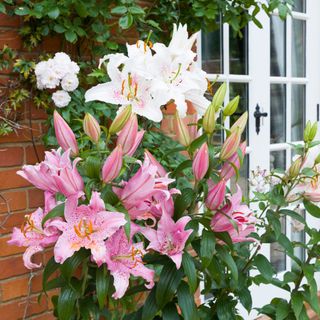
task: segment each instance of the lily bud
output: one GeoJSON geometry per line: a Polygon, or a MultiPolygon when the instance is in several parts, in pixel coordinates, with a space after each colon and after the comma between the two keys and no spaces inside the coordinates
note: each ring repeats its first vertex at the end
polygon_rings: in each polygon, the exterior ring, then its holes
{"type": "Polygon", "coordinates": [[[316,135],[318,130],[318,125],[316,121],[312,126],[309,134],[309,141],[313,141],[316,135]]]}
{"type": "Polygon", "coordinates": [[[70,148],[73,156],[74,156],[78,154],[79,150],[78,151],[78,146],[75,135],[74,134],[72,130],[67,123],[57,111],[55,110],[53,115],[54,123],[55,134],[59,145],[60,145],[64,151],[66,151],[70,148]]]}
{"type": "Polygon", "coordinates": [[[306,124],[306,126],[304,130],[304,141],[307,142],[309,141],[309,135],[311,130],[312,124],[311,126],[311,121],[308,121],[306,124]]]}
{"type": "Polygon", "coordinates": [[[222,160],[226,160],[232,156],[237,150],[238,146],[239,147],[241,135],[240,130],[239,128],[235,128],[237,129],[233,132],[231,134],[225,141],[222,147],[220,154],[220,159],[222,160]]]}
{"type": "Polygon", "coordinates": [[[303,160],[301,156],[299,156],[291,165],[288,172],[289,172],[289,176],[290,178],[294,178],[299,174],[301,167],[303,163],[303,160]]]}
{"type": "Polygon", "coordinates": [[[132,114],[128,121],[126,123],[122,130],[120,132],[118,136],[117,143],[117,145],[121,145],[123,149],[123,154],[126,155],[132,156],[136,150],[140,143],[142,139],[144,134],[143,130],[139,132],[138,131],[138,122],[136,114],[132,114]]]}
{"type": "Polygon", "coordinates": [[[209,156],[208,147],[207,143],[204,143],[200,148],[193,160],[192,169],[193,169],[193,173],[197,181],[201,180],[204,177],[208,170],[209,166],[209,156]]]}
{"type": "Polygon", "coordinates": [[[89,136],[89,137],[93,142],[97,143],[99,140],[101,133],[101,131],[100,126],[98,122],[91,114],[87,113],[86,114],[84,118],[83,125],[84,132],[89,136]]]}
{"type": "Polygon", "coordinates": [[[126,107],[116,116],[116,117],[111,124],[109,130],[109,134],[114,134],[120,131],[125,125],[129,119],[132,113],[132,106],[130,105],[126,107]]]}
{"type": "Polygon", "coordinates": [[[218,89],[214,95],[212,102],[213,105],[215,109],[215,111],[218,111],[222,105],[223,104],[226,93],[227,86],[226,83],[223,83],[218,89]]]}
{"type": "Polygon", "coordinates": [[[315,164],[319,164],[320,162],[320,154],[316,157],[315,162],[315,164]]]}
{"type": "Polygon", "coordinates": [[[223,115],[226,116],[230,116],[237,110],[240,99],[240,96],[238,95],[229,102],[226,106],[223,111],[223,115]]]}
{"type": "Polygon", "coordinates": [[[220,206],[224,200],[226,191],[226,182],[225,180],[221,180],[218,184],[214,185],[213,186],[213,187],[209,189],[208,195],[206,199],[205,203],[208,209],[213,210],[217,210],[220,206]]]}
{"type": "Polygon", "coordinates": [[[106,183],[108,183],[112,181],[118,176],[120,171],[122,167],[122,156],[123,158],[122,146],[118,145],[112,152],[108,157],[105,162],[102,169],[102,180],[106,183]]]}
{"type": "Polygon", "coordinates": [[[203,128],[206,133],[211,134],[212,134],[215,128],[216,123],[215,114],[215,108],[213,103],[211,103],[207,109],[203,118],[203,128]]]}
{"type": "Polygon", "coordinates": [[[233,132],[237,130],[238,127],[239,129],[240,135],[242,134],[246,126],[248,118],[248,113],[247,111],[243,113],[232,126],[230,129],[231,132],[233,132]]]}
{"type": "Polygon", "coordinates": [[[191,144],[191,139],[187,125],[185,124],[179,116],[177,112],[176,114],[177,130],[177,136],[179,141],[182,145],[187,147],[188,146],[191,144]]]}

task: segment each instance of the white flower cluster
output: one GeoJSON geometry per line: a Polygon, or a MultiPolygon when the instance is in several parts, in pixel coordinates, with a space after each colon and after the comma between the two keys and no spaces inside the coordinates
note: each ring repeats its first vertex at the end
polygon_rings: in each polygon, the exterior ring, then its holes
{"type": "Polygon", "coordinates": [[[161,106],[165,105],[170,102],[174,102],[181,117],[185,117],[187,110],[187,105],[186,101],[190,101],[197,110],[200,115],[204,113],[210,103],[204,96],[208,85],[205,72],[196,65],[195,60],[196,54],[191,50],[198,34],[193,35],[189,38],[186,25],[174,26],[173,34],[170,44],[166,46],[162,43],[155,43],[153,46],[150,41],[139,41],[133,45],[127,45],[127,55],[121,54],[110,54],[101,59],[100,64],[107,62],[107,71],[111,81],[107,83],[100,84],[88,90],[85,95],[86,101],[92,101],[97,100],[118,105],[122,108],[130,104],[134,112],[156,122],[160,122],[162,118],[161,106]]]}
{"type": "Polygon", "coordinates": [[[270,177],[268,174],[267,170],[264,169],[264,170],[259,167],[257,167],[256,170],[252,170],[251,173],[250,179],[249,180],[249,184],[251,188],[251,191],[261,193],[267,192],[269,188],[270,184],[270,177]]]}
{"type": "Polygon", "coordinates": [[[79,85],[79,81],[77,75],[80,69],[77,63],[73,62],[67,54],[62,52],[57,52],[53,58],[46,61],[42,61],[37,64],[35,68],[35,73],[37,81],[37,88],[41,90],[46,89],[54,89],[61,85],[63,90],[59,90],[52,94],[52,98],[56,106],[60,108],[68,105],[71,99],[71,98],[68,92],[74,91],[79,85]]]}

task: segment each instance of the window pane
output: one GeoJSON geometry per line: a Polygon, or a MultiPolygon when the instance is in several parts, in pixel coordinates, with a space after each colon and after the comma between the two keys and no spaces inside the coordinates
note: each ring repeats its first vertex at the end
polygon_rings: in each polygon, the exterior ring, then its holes
{"type": "Polygon", "coordinates": [[[291,104],[292,102],[291,115],[291,141],[298,141],[303,140],[303,134],[305,119],[305,85],[292,84],[292,99],[291,104]]]}
{"type": "Polygon", "coordinates": [[[235,36],[232,32],[230,32],[229,41],[230,49],[229,47],[230,53],[230,74],[244,74],[244,75],[248,74],[248,32],[246,27],[243,32],[243,36],[241,39],[239,36],[235,36]]]}
{"type": "MultiPolygon", "coordinates": [[[[230,128],[234,122],[246,111],[248,110],[248,84],[246,83],[230,83],[229,86],[230,96],[230,100],[234,98],[234,97],[238,95],[240,96],[240,100],[239,105],[237,110],[230,118],[230,128]]],[[[248,133],[249,123],[247,123],[246,129],[243,134],[242,136],[242,140],[247,140],[247,144],[249,144],[248,137],[249,137],[248,133]]]]}
{"type": "Polygon", "coordinates": [[[238,181],[236,181],[236,177],[234,175],[231,179],[231,186],[232,192],[236,192],[236,184],[238,184],[242,190],[243,191],[243,195],[246,199],[248,197],[249,191],[249,180],[248,182],[249,176],[249,156],[247,155],[246,154],[243,160],[243,164],[239,171],[239,176],[238,181]]]}
{"type": "Polygon", "coordinates": [[[270,72],[271,76],[286,76],[286,23],[277,16],[271,16],[270,27],[270,72]]]}
{"type": "Polygon", "coordinates": [[[270,122],[270,144],[285,142],[286,140],[286,84],[271,84],[270,89],[270,104],[271,109],[270,122]]]}
{"type": "Polygon", "coordinates": [[[278,169],[282,169],[285,170],[286,168],[286,151],[284,150],[280,150],[282,151],[274,151],[270,152],[270,170],[278,169]]]}
{"type": "Polygon", "coordinates": [[[202,67],[207,73],[222,74],[223,72],[223,32],[223,28],[210,32],[206,33],[202,32],[202,37],[201,41],[202,49],[202,67]]]}
{"type": "Polygon", "coordinates": [[[305,77],[306,61],[305,62],[306,40],[306,22],[302,20],[293,19],[292,22],[292,77],[305,77]]]}
{"type": "Polygon", "coordinates": [[[305,13],[306,11],[306,0],[294,0],[293,9],[293,11],[305,13]]]}
{"type": "MultiPolygon", "coordinates": [[[[303,243],[305,243],[305,236],[304,225],[293,218],[291,221],[291,241],[303,243]]],[[[294,248],[294,255],[302,261],[304,261],[305,257],[305,251],[303,247],[299,246],[298,246],[294,248]]],[[[305,213],[304,210],[299,210],[297,213],[304,217],[305,217],[305,213]]]]}
{"type": "MultiPolygon", "coordinates": [[[[270,247],[270,261],[276,271],[276,272],[280,272],[286,270],[286,256],[285,252],[280,244],[276,243],[272,243],[270,247]]],[[[284,235],[286,232],[286,221],[285,217],[281,217],[281,231],[284,235]]]]}

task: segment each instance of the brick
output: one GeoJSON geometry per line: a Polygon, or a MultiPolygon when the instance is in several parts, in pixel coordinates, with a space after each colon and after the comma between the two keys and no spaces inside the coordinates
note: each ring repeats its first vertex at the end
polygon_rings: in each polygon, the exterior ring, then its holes
{"type": "Polygon", "coordinates": [[[37,208],[43,206],[44,202],[44,193],[42,190],[36,189],[30,189],[32,190],[28,190],[29,208],[37,208]]]}
{"type": "MultiPolygon", "coordinates": [[[[11,277],[25,274],[29,272],[30,271],[24,267],[23,263],[22,256],[18,256],[5,258],[1,258],[0,261],[0,279],[6,279],[11,277]]],[[[41,257],[38,253],[34,259],[32,260],[37,262],[41,261],[41,257]]]]}
{"type": "Polygon", "coordinates": [[[0,147],[0,167],[18,166],[22,164],[24,160],[24,151],[22,147],[0,147]]]}
{"type": "Polygon", "coordinates": [[[32,120],[46,120],[48,117],[46,112],[43,108],[39,108],[35,106],[32,102],[29,102],[25,109],[25,115],[26,119],[29,119],[29,113],[31,108],[31,114],[32,120]]]}
{"type": "MultiPolygon", "coordinates": [[[[0,213],[6,213],[8,210],[7,204],[8,205],[11,212],[19,210],[25,209],[27,205],[27,194],[25,190],[22,191],[13,191],[5,192],[1,193],[2,197],[0,197],[0,213]]],[[[1,222],[1,217],[0,220],[1,222]]]]}
{"type": "Polygon", "coordinates": [[[42,49],[48,52],[58,52],[62,50],[62,45],[63,41],[61,41],[61,37],[56,36],[53,36],[49,37],[45,37],[45,38],[42,43],[42,49]]]}
{"type": "Polygon", "coordinates": [[[44,155],[45,147],[42,145],[36,145],[36,150],[35,152],[34,147],[32,146],[28,146],[25,148],[26,160],[26,164],[34,164],[38,163],[40,161],[44,160],[44,155]],[[38,158],[39,157],[39,160],[38,162],[38,158]],[[36,152],[37,152],[37,154],[36,156],[36,152]]]}
{"type": "Polygon", "coordinates": [[[22,48],[22,42],[21,37],[18,32],[19,31],[13,30],[0,30],[0,49],[2,49],[4,45],[6,45],[13,49],[18,50],[22,48]]]}
{"type": "Polygon", "coordinates": [[[49,312],[47,312],[40,315],[33,316],[29,318],[26,319],[29,320],[54,320],[56,319],[51,311],[49,312]]]}
{"type": "Polygon", "coordinates": [[[1,183],[0,186],[0,190],[4,190],[8,189],[24,187],[30,186],[30,183],[26,180],[18,175],[17,174],[17,169],[10,169],[8,170],[0,171],[0,179],[1,183]]]}
{"type": "Polygon", "coordinates": [[[20,212],[16,212],[9,215],[5,214],[2,214],[0,217],[0,223],[1,227],[0,230],[0,234],[7,234],[12,232],[12,229],[14,226],[19,227],[24,222],[24,218],[25,214],[31,213],[33,211],[24,211],[20,212]]]}
{"type": "Polygon", "coordinates": [[[25,249],[24,247],[19,247],[14,245],[10,245],[6,242],[11,239],[11,235],[10,235],[8,236],[7,236],[0,238],[0,257],[4,257],[14,255],[20,253],[24,253],[25,249]]]}
{"type": "MultiPolygon", "coordinates": [[[[26,275],[18,278],[14,278],[12,279],[6,280],[0,283],[0,289],[1,293],[2,301],[6,301],[25,296],[27,296],[29,292],[29,287],[30,275],[26,275]]],[[[43,291],[42,290],[42,274],[35,274],[31,280],[31,293],[35,293],[43,291]]]]}
{"type": "MultiPolygon", "coordinates": [[[[0,139],[0,143],[15,142],[30,142],[31,140],[30,128],[28,127],[24,127],[21,129],[15,131],[17,132],[13,132],[5,136],[1,136],[0,139]]],[[[41,133],[41,124],[37,123],[33,123],[32,126],[33,134],[35,141],[40,141],[41,133]]]]}
{"type": "Polygon", "coordinates": [[[0,27],[14,27],[19,28],[20,24],[20,20],[21,21],[19,16],[10,16],[6,14],[0,14],[0,27]]]}
{"type": "MultiPolygon", "coordinates": [[[[22,319],[23,316],[25,311],[26,303],[26,299],[22,299],[18,300],[12,301],[5,303],[1,303],[0,308],[1,320],[7,320],[22,319]]],[[[42,297],[40,303],[38,303],[37,298],[38,300],[38,295],[32,295],[34,296],[30,297],[29,304],[27,310],[27,315],[39,314],[44,312],[47,308],[47,302],[45,298],[46,297],[42,297]]]]}

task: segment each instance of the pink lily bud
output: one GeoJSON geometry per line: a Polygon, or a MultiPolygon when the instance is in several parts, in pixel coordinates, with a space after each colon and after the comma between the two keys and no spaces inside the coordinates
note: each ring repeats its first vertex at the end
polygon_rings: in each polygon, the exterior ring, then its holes
{"type": "Polygon", "coordinates": [[[151,164],[157,167],[157,173],[159,177],[165,177],[167,174],[166,170],[164,168],[156,159],[148,150],[145,150],[145,157],[148,158],[151,164]]]}
{"type": "Polygon", "coordinates": [[[106,183],[108,183],[114,180],[119,174],[122,167],[122,159],[123,155],[122,150],[122,146],[118,145],[112,152],[108,157],[105,162],[102,169],[102,180],[106,183]]]}
{"type": "Polygon", "coordinates": [[[177,130],[177,136],[179,141],[182,145],[187,147],[188,146],[191,144],[191,139],[189,131],[187,126],[182,120],[179,116],[177,112],[176,114],[177,130]]]}
{"type": "Polygon", "coordinates": [[[101,131],[100,126],[98,122],[91,114],[87,113],[86,114],[84,118],[83,125],[84,132],[89,136],[89,137],[93,142],[97,143],[99,140],[101,133],[101,131]]]}
{"type": "Polygon", "coordinates": [[[217,210],[220,206],[224,200],[226,191],[226,182],[225,180],[221,180],[218,184],[214,185],[213,186],[209,191],[207,198],[205,202],[208,209],[209,208],[211,210],[217,210]]]}
{"type": "Polygon", "coordinates": [[[248,113],[247,111],[243,113],[239,118],[232,126],[230,129],[231,132],[233,132],[237,130],[238,127],[241,135],[245,128],[247,123],[248,117],[248,113]]]}
{"type": "Polygon", "coordinates": [[[234,132],[232,132],[230,136],[227,138],[222,146],[222,148],[220,154],[220,159],[222,160],[226,160],[232,156],[236,151],[239,146],[240,142],[241,135],[240,130],[238,127],[234,132]]]}
{"type": "Polygon", "coordinates": [[[194,176],[197,181],[201,180],[204,177],[208,170],[209,166],[209,155],[207,143],[204,143],[200,148],[193,160],[193,162],[192,167],[194,176]]]}
{"type": "Polygon", "coordinates": [[[121,145],[123,150],[123,154],[126,155],[132,156],[136,150],[140,143],[142,139],[144,134],[143,130],[139,132],[138,131],[138,126],[137,115],[133,114],[120,132],[118,136],[117,143],[117,145],[121,145]]]}
{"type": "Polygon", "coordinates": [[[77,142],[74,134],[72,130],[66,122],[56,110],[55,110],[53,115],[54,119],[54,123],[55,133],[58,143],[62,148],[65,152],[66,151],[70,148],[73,156],[77,155],[79,151],[78,148],[77,142]]]}
{"type": "MultiPolygon", "coordinates": [[[[226,161],[228,162],[225,162],[220,171],[220,177],[226,180],[226,181],[230,179],[236,172],[235,173],[235,168],[239,169],[240,167],[240,161],[239,156],[237,151],[226,161]],[[233,166],[231,165],[232,163],[233,165],[233,166]]],[[[239,145],[242,155],[243,156],[244,156],[246,151],[246,142],[244,141],[239,145]]]]}

